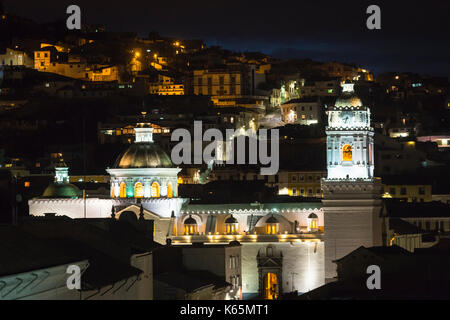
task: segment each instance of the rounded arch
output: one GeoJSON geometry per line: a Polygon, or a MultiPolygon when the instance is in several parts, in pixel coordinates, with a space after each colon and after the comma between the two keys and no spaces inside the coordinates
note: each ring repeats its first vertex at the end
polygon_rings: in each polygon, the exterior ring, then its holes
{"type": "Polygon", "coordinates": [[[352,161],[352,146],[348,144],[347,144],[343,146],[342,151],[342,160],[345,161],[352,161]]]}
{"type": "Polygon", "coordinates": [[[121,182],[120,185],[120,192],[119,194],[120,198],[126,198],[127,196],[127,186],[125,182],[121,182]]]}
{"type": "Polygon", "coordinates": [[[137,182],[134,187],[134,197],[137,198],[143,198],[144,196],[144,188],[142,183],[141,182],[137,182]]]}
{"type": "Polygon", "coordinates": [[[160,186],[158,182],[157,181],[153,181],[151,187],[151,196],[154,197],[159,198],[160,196],[160,186]]]}
{"type": "Polygon", "coordinates": [[[167,196],[168,198],[172,198],[174,196],[173,193],[173,189],[172,182],[169,181],[167,184],[167,196]]]}

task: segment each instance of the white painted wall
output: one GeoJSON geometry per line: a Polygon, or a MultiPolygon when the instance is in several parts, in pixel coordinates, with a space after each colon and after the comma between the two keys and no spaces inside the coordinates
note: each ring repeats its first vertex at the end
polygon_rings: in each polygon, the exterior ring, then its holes
{"type": "Polygon", "coordinates": [[[282,243],[273,243],[242,243],[242,281],[243,293],[253,293],[257,294],[259,291],[259,276],[257,264],[257,255],[259,250],[266,247],[270,244],[277,250],[281,251],[283,255],[282,270],[283,292],[291,292],[292,289],[301,292],[306,292],[316,288],[324,284],[325,275],[324,266],[324,242],[282,243]],[[297,273],[294,277],[292,282],[292,273],[297,273]]]}

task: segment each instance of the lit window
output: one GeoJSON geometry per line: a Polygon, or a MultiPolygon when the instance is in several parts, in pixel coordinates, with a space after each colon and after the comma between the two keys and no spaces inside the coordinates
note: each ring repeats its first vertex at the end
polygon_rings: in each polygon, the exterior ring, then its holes
{"type": "Polygon", "coordinates": [[[160,195],[159,184],[157,182],[153,182],[152,185],[152,197],[160,197],[160,195]]]}
{"type": "Polygon", "coordinates": [[[343,161],[352,161],[352,147],[349,145],[345,145],[343,148],[343,161]]]}
{"type": "Polygon", "coordinates": [[[124,182],[123,181],[120,185],[120,196],[121,198],[125,198],[127,196],[126,183],[124,182]]]}
{"type": "Polygon", "coordinates": [[[142,183],[138,182],[139,183],[136,183],[134,192],[135,198],[142,198],[144,195],[144,189],[142,183]]]}
{"type": "Polygon", "coordinates": [[[30,182],[29,181],[25,181],[24,183],[24,187],[28,188],[29,186],[30,188],[30,182]]]}
{"type": "Polygon", "coordinates": [[[172,198],[173,196],[173,192],[172,183],[170,182],[168,182],[167,187],[167,196],[168,198],[172,198]]]}

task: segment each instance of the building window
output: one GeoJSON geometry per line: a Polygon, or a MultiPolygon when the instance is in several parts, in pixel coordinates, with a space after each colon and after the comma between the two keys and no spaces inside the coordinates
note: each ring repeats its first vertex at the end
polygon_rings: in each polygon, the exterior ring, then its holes
{"type": "Polygon", "coordinates": [[[419,193],[420,195],[424,195],[425,193],[425,188],[423,187],[419,187],[419,193]]]}
{"type": "Polygon", "coordinates": [[[122,198],[126,198],[127,196],[127,189],[125,181],[124,183],[123,181],[120,185],[120,197],[122,198]]]}
{"type": "Polygon", "coordinates": [[[135,189],[134,192],[135,198],[143,198],[144,194],[144,190],[143,186],[141,182],[137,182],[135,185],[135,189]]]}
{"type": "Polygon", "coordinates": [[[173,196],[173,191],[172,184],[173,183],[169,182],[167,184],[167,196],[168,198],[172,198],[173,196]]]}
{"type": "Polygon", "coordinates": [[[392,186],[389,190],[389,192],[391,195],[395,195],[396,193],[396,189],[393,187],[392,186]]]}
{"type": "Polygon", "coordinates": [[[407,194],[406,189],[405,187],[402,187],[400,191],[402,192],[400,192],[402,196],[403,195],[406,195],[407,194]]]}
{"type": "Polygon", "coordinates": [[[352,161],[352,147],[349,145],[344,145],[343,149],[343,161],[352,161]]]}
{"type": "Polygon", "coordinates": [[[159,198],[160,196],[159,184],[157,182],[153,182],[152,185],[152,197],[154,197],[159,198]]]}

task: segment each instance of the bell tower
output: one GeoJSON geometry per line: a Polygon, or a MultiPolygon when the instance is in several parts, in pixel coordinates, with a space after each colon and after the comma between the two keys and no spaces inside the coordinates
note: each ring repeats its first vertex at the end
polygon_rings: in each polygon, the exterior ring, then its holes
{"type": "Polygon", "coordinates": [[[333,261],[342,257],[362,245],[368,247],[381,245],[381,179],[373,177],[374,168],[373,129],[370,125],[370,110],[367,106],[363,106],[361,101],[356,95],[353,89],[354,84],[346,83],[343,87],[342,95],[336,100],[335,105],[328,110],[328,124],[326,128],[327,140],[327,178],[322,179],[324,222],[325,262],[325,282],[333,281],[336,276],[336,265],[333,261]]]}

